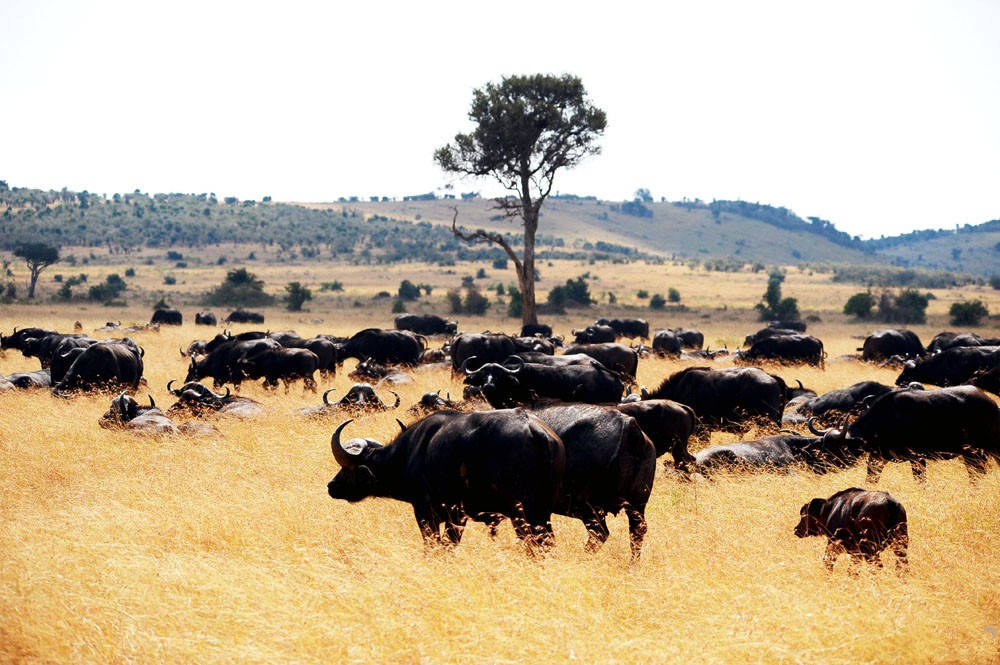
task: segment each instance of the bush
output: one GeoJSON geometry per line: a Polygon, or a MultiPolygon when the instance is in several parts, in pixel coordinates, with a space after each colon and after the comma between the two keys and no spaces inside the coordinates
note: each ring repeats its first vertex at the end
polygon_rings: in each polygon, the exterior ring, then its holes
{"type": "Polygon", "coordinates": [[[166,253],[167,260],[174,261],[179,261],[183,259],[183,255],[181,253],[171,250],[166,253]]]}
{"type": "Polygon", "coordinates": [[[164,275],[163,283],[166,285],[175,285],[176,283],[176,277],[175,277],[171,275],[166,275],[165,277],[164,275]]]}
{"type": "Polygon", "coordinates": [[[582,275],[572,280],[567,280],[565,284],[561,286],[557,286],[550,290],[547,299],[548,303],[557,309],[561,309],[565,307],[589,307],[591,303],[591,299],[589,289],[585,275],[582,275]]]}
{"type": "Polygon", "coordinates": [[[322,282],[321,284],[320,291],[343,291],[343,286],[341,282],[336,280],[329,282],[322,282]]]}
{"type": "Polygon", "coordinates": [[[781,298],[781,283],[785,280],[785,275],[779,271],[775,270],[770,274],[767,288],[763,297],[764,302],[756,304],[755,308],[759,313],[760,321],[779,320],[798,320],[800,316],[796,298],[781,298]]]}
{"type": "Polygon", "coordinates": [[[497,270],[504,270],[508,269],[508,257],[500,257],[493,260],[492,267],[497,270]]]}
{"type": "Polygon", "coordinates": [[[490,306],[489,299],[480,293],[478,289],[472,288],[468,288],[466,292],[464,303],[464,310],[466,314],[481,315],[486,313],[490,306]]]}
{"type": "Polygon", "coordinates": [[[204,299],[204,304],[218,306],[259,306],[268,305],[274,303],[274,297],[263,291],[264,282],[244,268],[236,268],[227,272],[227,276],[219,286],[207,293],[204,299]]]}
{"type": "Polygon", "coordinates": [[[450,312],[453,314],[459,314],[463,313],[462,304],[462,297],[460,292],[456,289],[452,289],[447,292],[446,297],[450,307],[450,312]]]}
{"type": "Polygon", "coordinates": [[[675,288],[672,287],[668,289],[668,300],[673,303],[680,302],[681,298],[679,291],[675,288]]]}
{"type": "Polygon", "coordinates": [[[872,310],[876,304],[876,298],[869,292],[860,292],[851,296],[845,304],[843,312],[847,315],[851,315],[855,316],[859,319],[867,319],[871,314],[872,310]]]}
{"type": "Polygon", "coordinates": [[[636,292],[636,297],[640,299],[645,299],[649,298],[649,293],[645,289],[641,289],[636,292]]]}
{"type": "Polygon", "coordinates": [[[286,295],[284,299],[286,304],[287,311],[301,311],[303,304],[307,301],[312,299],[312,294],[310,289],[302,286],[300,282],[289,282],[285,287],[286,295]]]}
{"type": "Polygon", "coordinates": [[[400,284],[397,294],[400,300],[411,301],[419,299],[420,295],[420,291],[418,287],[408,280],[404,279],[400,284]]]}
{"type": "Polygon", "coordinates": [[[115,299],[120,293],[126,289],[126,284],[118,274],[114,273],[107,276],[104,282],[100,284],[91,286],[88,292],[88,299],[93,300],[100,301],[106,304],[115,299]]]}
{"type": "Polygon", "coordinates": [[[649,305],[651,309],[659,310],[664,308],[666,304],[666,299],[662,295],[657,293],[650,298],[649,305]]]}
{"type": "Polygon", "coordinates": [[[911,323],[924,323],[926,319],[926,308],[929,300],[926,296],[913,289],[906,289],[896,296],[887,291],[882,293],[878,301],[879,319],[886,322],[911,323]]]}
{"type": "Polygon", "coordinates": [[[484,268],[479,268],[476,274],[476,279],[482,279],[487,278],[487,274],[484,268]]]}
{"type": "Polygon", "coordinates": [[[514,285],[507,285],[507,292],[509,299],[507,310],[507,316],[514,318],[521,318],[523,314],[523,297],[518,287],[514,285]]]}
{"type": "Polygon", "coordinates": [[[397,298],[394,302],[390,312],[395,313],[406,313],[406,308],[403,300],[397,298]]]}
{"type": "Polygon", "coordinates": [[[125,277],[134,277],[135,275],[135,269],[130,267],[131,268],[126,269],[124,275],[125,273],[125,277]]]}
{"type": "Polygon", "coordinates": [[[1000,290],[1000,275],[994,275],[990,276],[989,281],[990,286],[994,289],[1000,290]]]}
{"type": "Polygon", "coordinates": [[[979,324],[983,318],[989,315],[988,308],[983,304],[981,300],[977,299],[972,301],[957,302],[952,305],[949,311],[952,325],[974,326],[979,324]]]}

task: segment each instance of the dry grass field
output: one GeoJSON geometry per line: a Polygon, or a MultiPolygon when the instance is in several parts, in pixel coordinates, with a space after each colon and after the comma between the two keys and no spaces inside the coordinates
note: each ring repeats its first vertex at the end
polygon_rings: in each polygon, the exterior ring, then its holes
{"type": "MultiPolygon", "coordinates": [[[[375,498],[353,505],[329,499],[325,486],[337,469],[327,444],[336,420],[315,423],[296,416],[297,408],[319,403],[319,395],[244,387],[243,393],[263,401],[267,415],[258,421],[216,420],[218,439],[144,438],[97,427],[109,395],[60,400],[45,392],[0,394],[0,662],[7,663],[874,663],[1000,663],[1000,469],[993,463],[985,480],[972,486],[960,462],[931,462],[926,487],[915,484],[906,465],[890,464],[878,486],[901,500],[909,513],[911,571],[906,577],[896,574],[889,553],[883,570],[853,569],[845,556],[830,575],[821,566],[822,540],[794,538],[799,507],[812,498],[865,482],[863,467],[823,476],[807,474],[732,476],[684,484],[660,464],[647,515],[650,528],[641,562],[629,565],[625,517],[611,519],[612,537],[597,554],[584,553],[585,532],[580,522],[555,516],[556,549],[541,561],[526,558],[508,525],[493,542],[480,525],[471,525],[456,552],[425,552],[409,505],[375,498]]],[[[593,290],[630,295],[647,283],[655,293],[675,284],[691,310],[649,315],[652,325],[696,325],[712,346],[736,344],[756,326],[746,309],[761,298],[766,275],[705,273],[671,265],[643,271],[637,266],[542,266],[550,285],[589,269],[600,278],[593,290]]],[[[268,328],[344,334],[369,325],[390,325],[387,303],[352,307],[351,300],[407,278],[428,281],[396,268],[336,268],[318,275],[311,266],[261,267],[269,287],[289,281],[344,280],[347,294],[317,297],[308,313],[268,312],[268,328]]],[[[895,373],[835,357],[851,353],[870,324],[847,324],[837,312],[856,287],[818,283],[821,277],[791,270],[784,291],[823,319],[810,330],[824,340],[831,357],[825,369],[773,367],[791,383],[797,378],[821,392],[869,378],[891,383],[895,373]]],[[[68,330],[80,319],[88,333],[106,320],[148,321],[148,305],[125,310],[42,305],[0,307],[0,331],[31,324],[68,330]]],[[[144,347],[149,390],[162,407],[172,403],[164,384],[187,370],[176,348],[211,331],[187,324],[135,336],[144,347]]],[[[461,383],[445,371],[415,371],[416,383],[397,388],[406,407],[425,391],[443,388],[460,395],[461,383]]],[[[398,428],[391,413],[359,417],[347,434],[390,440],[398,428]]],[[[650,386],[687,363],[650,359],[641,362],[639,382],[650,386]]],[[[915,327],[925,341],[944,326],[942,312],[959,294],[941,291],[931,308],[931,325],[915,327]]],[[[465,329],[515,329],[514,321],[496,315],[461,319],[465,329]]],[[[9,351],[0,360],[0,374],[37,368],[36,361],[9,351]]],[[[592,312],[551,319],[562,332],[598,315],[592,312]]],[[[425,269],[442,291],[468,271],[459,266],[451,276],[425,269]]],[[[182,287],[218,283],[224,268],[213,268],[182,287]]],[[[340,395],[349,385],[350,361],[332,383],[340,395]]],[[[136,283],[158,283],[139,265],[136,283]]],[[[715,434],[712,444],[734,438],[715,434]]]]}

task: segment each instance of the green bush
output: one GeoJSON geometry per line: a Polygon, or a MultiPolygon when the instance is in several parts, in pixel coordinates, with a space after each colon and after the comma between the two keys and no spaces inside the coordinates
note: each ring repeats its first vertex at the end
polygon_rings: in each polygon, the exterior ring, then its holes
{"type": "Polygon", "coordinates": [[[767,288],[763,297],[763,302],[754,306],[758,312],[761,321],[777,320],[798,320],[800,316],[796,298],[782,298],[781,285],[785,278],[784,274],[776,270],[770,274],[767,288]]]}
{"type": "Polygon", "coordinates": [[[507,316],[514,318],[521,318],[523,313],[523,297],[518,287],[514,285],[507,285],[507,293],[509,298],[507,310],[507,316]]]}
{"type": "Polygon", "coordinates": [[[411,301],[419,299],[420,295],[420,291],[418,287],[408,280],[404,279],[400,284],[397,295],[400,300],[411,301]]]}
{"type": "Polygon", "coordinates": [[[286,295],[284,299],[286,304],[287,311],[301,311],[303,304],[307,301],[312,299],[312,294],[310,289],[302,286],[300,282],[289,282],[285,287],[286,295]]]}
{"type": "Polygon", "coordinates": [[[100,301],[106,304],[111,301],[115,300],[120,293],[126,289],[126,284],[118,274],[114,273],[107,276],[104,282],[100,284],[91,286],[88,292],[88,298],[91,300],[100,301]]]}
{"type": "Polygon", "coordinates": [[[227,272],[227,276],[221,284],[207,293],[204,299],[204,304],[218,306],[262,306],[274,303],[274,297],[263,291],[264,282],[244,268],[236,268],[227,272]]]}
{"type": "Polygon", "coordinates": [[[680,302],[681,296],[679,292],[676,288],[670,287],[668,290],[668,295],[667,297],[670,302],[675,303],[680,302]]]}
{"type": "Polygon", "coordinates": [[[447,292],[446,297],[452,314],[459,314],[463,313],[462,304],[462,297],[460,292],[456,289],[452,289],[447,292]]]}
{"type": "Polygon", "coordinates": [[[466,314],[481,315],[486,313],[490,306],[489,299],[479,292],[479,290],[474,288],[470,288],[466,290],[464,302],[464,310],[466,314]]]}
{"type": "Polygon", "coordinates": [[[592,301],[585,275],[581,275],[575,279],[567,280],[565,284],[561,286],[557,286],[550,290],[547,299],[548,303],[554,307],[560,309],[567,307],[589,307],[592,301]]]}
{"type": "Polygon", "coordinates": [[[924,323],[926,319],[926,310],[929,300],[926,295],[912,289],[905,289],[897,295],[887,291],[881,294],[878,304],[878,317],[881,321],[901,323],[924,323]]]}
{"type": "Polygon", "coordinates": [[[952,325],[973,326],[978,325],[984,317],[989,316],[988,308],[983,304],[981,300],[977,299],[972,301],[966,301],[953,303],[949,311],[952,325]]]}
{"type": "Polygon", "coordinates": [[[994,289],[1000,290],[1000,275],[996,274],[990,276],[989,281],[990,286],[994,289]]]}
{"type": "Polygon", "coordinates": [[[340,281],[334,280],[336,281],[324,282],[321,283],[320,291],[343,291],[343,286],[340,281]]]}
{"type": "Polygon", "coordinates": [[[640,299],[644,299],[649,298],[649,293],[645,289],[641,289],[636,292],[636,297],[640,299]]]}
{"type": "Polygon", "coordinates": [[[876,298],[869,292],[860,292],[851,296],[845,304],[844,309],[844,314],[856,316],[859,319],[867,319],[871,314],[872,310],[876,304],[876,298]]]}
{"type": "Polygon", "coordinates": [[[391,311],[393,313],[406,313],[406,308],[403,300],[397,298],[394,302],[391,311]]]}
{"type": "Polygon", "coordinates": [[[508,267],[508,259],[505,255],[504,257],[499,257],[493,260],[492,265],[493,268],[499,270],[506,270],[508,267]]]}
{"type": "Polygon", "coordinates": [[[165,277],[164,275],[163,283],[166,285],[175,285],[176,283],[176,277],[175,277],[171,275],[166,275],[165,277]]]}
{"type": "Polygon", "coordinates": [[[650,299],[649,304],[650,309],[659,310],[663,309],[666,305],[666,299],[660,294],[658,293],[653,295],[650,299]]]}

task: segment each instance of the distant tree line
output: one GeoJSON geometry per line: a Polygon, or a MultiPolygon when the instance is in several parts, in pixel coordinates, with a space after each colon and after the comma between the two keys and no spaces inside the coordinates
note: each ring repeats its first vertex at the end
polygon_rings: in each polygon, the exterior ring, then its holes
{"type": "Polygon", "coordinates": [[[808,222],[799,217],[786,208],[737,200],[715,200],[706,206],[717,220],[722,213],[728,213],[763,222],[778,228],[815,234],[821,236],[838,245],[870,253],[875,251],[873,247],[859,238],[838,230],[831,222],[817,217],[810,217],[808,222]]]}

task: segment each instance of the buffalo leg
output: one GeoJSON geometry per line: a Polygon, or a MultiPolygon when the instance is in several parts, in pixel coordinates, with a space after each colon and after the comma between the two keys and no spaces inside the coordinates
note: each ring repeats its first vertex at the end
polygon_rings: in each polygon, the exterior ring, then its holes
{"type": "Polygon", "coordinates": [[[501,514],[492,514],[486,521],[489,537],[494,539],[498,533],[499,526],[505,518],[505,516],[501,514]]]}
{"type": "Polygon", "coordinates": [[[640,557],[641,549],[647,529],[647,525],[644,515],[644,509],[637,508],[630,506],[626,506],[625,511],[629,521],[630,543],[633,562],[640,557]]]}
{"type": "Polygon", "coordinates": [[[844,549],[840,542],[835,540],[829,540],[823,556],[823,561],[824,565],[829,572],[833,572],[834,564],[837,558],[844,550],[844,549]]]}
{"type": "Polygon", "coordinates": [[[590,552],[595,552],[605,543],[609,536],[609,531],[606,521],[604,512],[598,509],[591,507],[588,515],[581,518],[588,532],[588,539],[585,547],[585,551],[590,552]]]}
{"type": "Polygon", "coordinates": [[[317,391],[317,386],[316,382],[312,376],[306,376],[303,378],[304,382],[304,390],[307,389],[314,393],[318,392],[317,391]]]}
{"type": "Polygon", "coordinates": [[[550,521],[543,522],[535,515],[527,515],[522,502],[517,502],[510,516],[517,536],[526,544],[529,555],[534,556],[540,551],[550,550],[554,543],[554,536],[550,521]]]}
{"type": "Polygon", "coordinates": [[[986,475],[986,465],[988,462],[988,457],[980,451],[966,449],[961,454],[971,481],[976,482],[986,475]]]}
{"type": "Polygon", "coordinates": [[[897,570],[903,572],[908,571],[908,556],[907,552],[908,546],[908,531],[906,523],[900,523],[895,528],[891,535],[890,546],[897,560],[896,565],[897,570]]]}
{"type": "Polygon", "coordinates": [[[447,518],[445,522],[445,534],[452,545],[458,545],[461,540],[467,520],[467,516],[461,506],[452,506],[446,510],[447,518]]]}
{"type": "Polygon", "coordinates": [[[426,513],[415,508],[414,512],[417,523],[424,541],[425,550],[430,550],[433,546],[441,544],[441,539],[440,530],[441,520],[430,512],[426,513]]]}
{"type": "Polygon", "coordinates": [[[880,478],[881,473],[886,463],[885,459],[879,456],[872,454],[868,455],[866,481],[870,484],[877,484],[880,478]]]}

